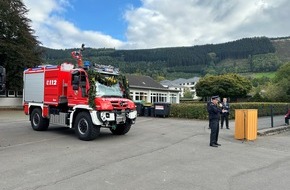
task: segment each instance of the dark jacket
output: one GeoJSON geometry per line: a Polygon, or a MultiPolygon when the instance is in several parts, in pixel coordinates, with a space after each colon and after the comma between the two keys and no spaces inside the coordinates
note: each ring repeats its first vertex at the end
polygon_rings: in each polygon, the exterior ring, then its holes
{"type": "Polygon", "coordinates": [[[222,103],[222,108],[223,110],[227,110],[227,112],[223,112],[222,114],[229,114],[230,108],[229,104],[227,101],[226,103],[222,102],[221,105],[222,103]]]}
{"type": "Polygon", "coordinates": [[[210,120],[215,119],[219,120],[220,119],[220,115],[221,109],[217,107],[214,103],[211,102],[208,107],[209,118],[210,120]]]}

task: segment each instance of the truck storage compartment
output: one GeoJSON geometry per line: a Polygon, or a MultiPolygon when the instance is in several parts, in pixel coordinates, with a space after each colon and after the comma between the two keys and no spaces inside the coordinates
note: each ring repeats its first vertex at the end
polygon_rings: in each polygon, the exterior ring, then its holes
{"type": "Polygon", "coordinates": [[[23,98],[24,102],[30,102],[43,103],[44,99],[44,73],[42,72],[33,72],[35,73],[24,74],[24,89],[23,98]]]}

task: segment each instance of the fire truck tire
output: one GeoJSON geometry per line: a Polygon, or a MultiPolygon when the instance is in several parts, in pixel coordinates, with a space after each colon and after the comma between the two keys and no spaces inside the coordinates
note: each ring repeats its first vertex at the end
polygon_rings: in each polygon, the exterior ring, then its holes
{"type": "Polygon", "coordinates": [[[130,129],[132,124],[130,123],[132,122],[127,122],[124,124],[118,124],[116,128],[115,129],[111,128],[110,127],[111,132],[115,135],[123,135],[129,132],[130,129]]]}
{"type": "Polygon", "coordinates": [[[84,140],[87,141],[95,139],[99,134],[100,132],[100,127],[93,124],[90,116],[89,113],[85,112],[80,112],[76,117],[76,119],[74,123],[74,128],[77,135],[80,140],[84,140]]]}
{"type": "Polygon", "coordinates": [[[40,108],[34,108],[30,116],[31,125],[33,129],[33,130],[38,131],[44,131],[48,129],[49,123],[49,119],[45,118],[42,117],[42,112],[40,108]]]}

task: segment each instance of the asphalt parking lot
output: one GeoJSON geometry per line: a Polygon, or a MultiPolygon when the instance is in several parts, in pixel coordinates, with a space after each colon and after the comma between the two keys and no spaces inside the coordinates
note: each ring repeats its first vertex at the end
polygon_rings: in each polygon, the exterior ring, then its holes
{"type": "Polygon", "coordinates": [[[218,189],[224,190],[257,189],[269,190],[276,189],[289,189],[290,183],[290,131],[276,135],[259,137],[254,141],[242,141],[234,139],[234,121],[230,122],[230,130],[224,129],[220,131],[219,142],[223,145],[217,148],[209,147],[209,133],[207,121],[163,118],[140,117],[127,135],[121,136],[113,136],[108,129],[101,129],[101,135],[96,140],[87,142],[79,140],[75,135],[73,130],[57,126],[51,126],[47,132],[37,132],[32,130],[27,116],[21,111],[0,111],[0,190],[7,190],[67,190],[78,189],[87,190],[110,190],[114,189],[143,190],[162,189],[166,190],[189,189],[205,190],[218,189]]]}

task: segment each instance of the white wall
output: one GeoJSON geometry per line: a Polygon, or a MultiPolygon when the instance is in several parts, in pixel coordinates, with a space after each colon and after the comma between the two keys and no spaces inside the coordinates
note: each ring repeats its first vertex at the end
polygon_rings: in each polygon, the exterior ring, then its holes
{"type": "Polygon", "coordinates": [[[0,108],[12,108],[10,107],[14,108],[12,107],[18,108],[22,107],[22,98],[8,97],[0,97],[0,108]]]}

